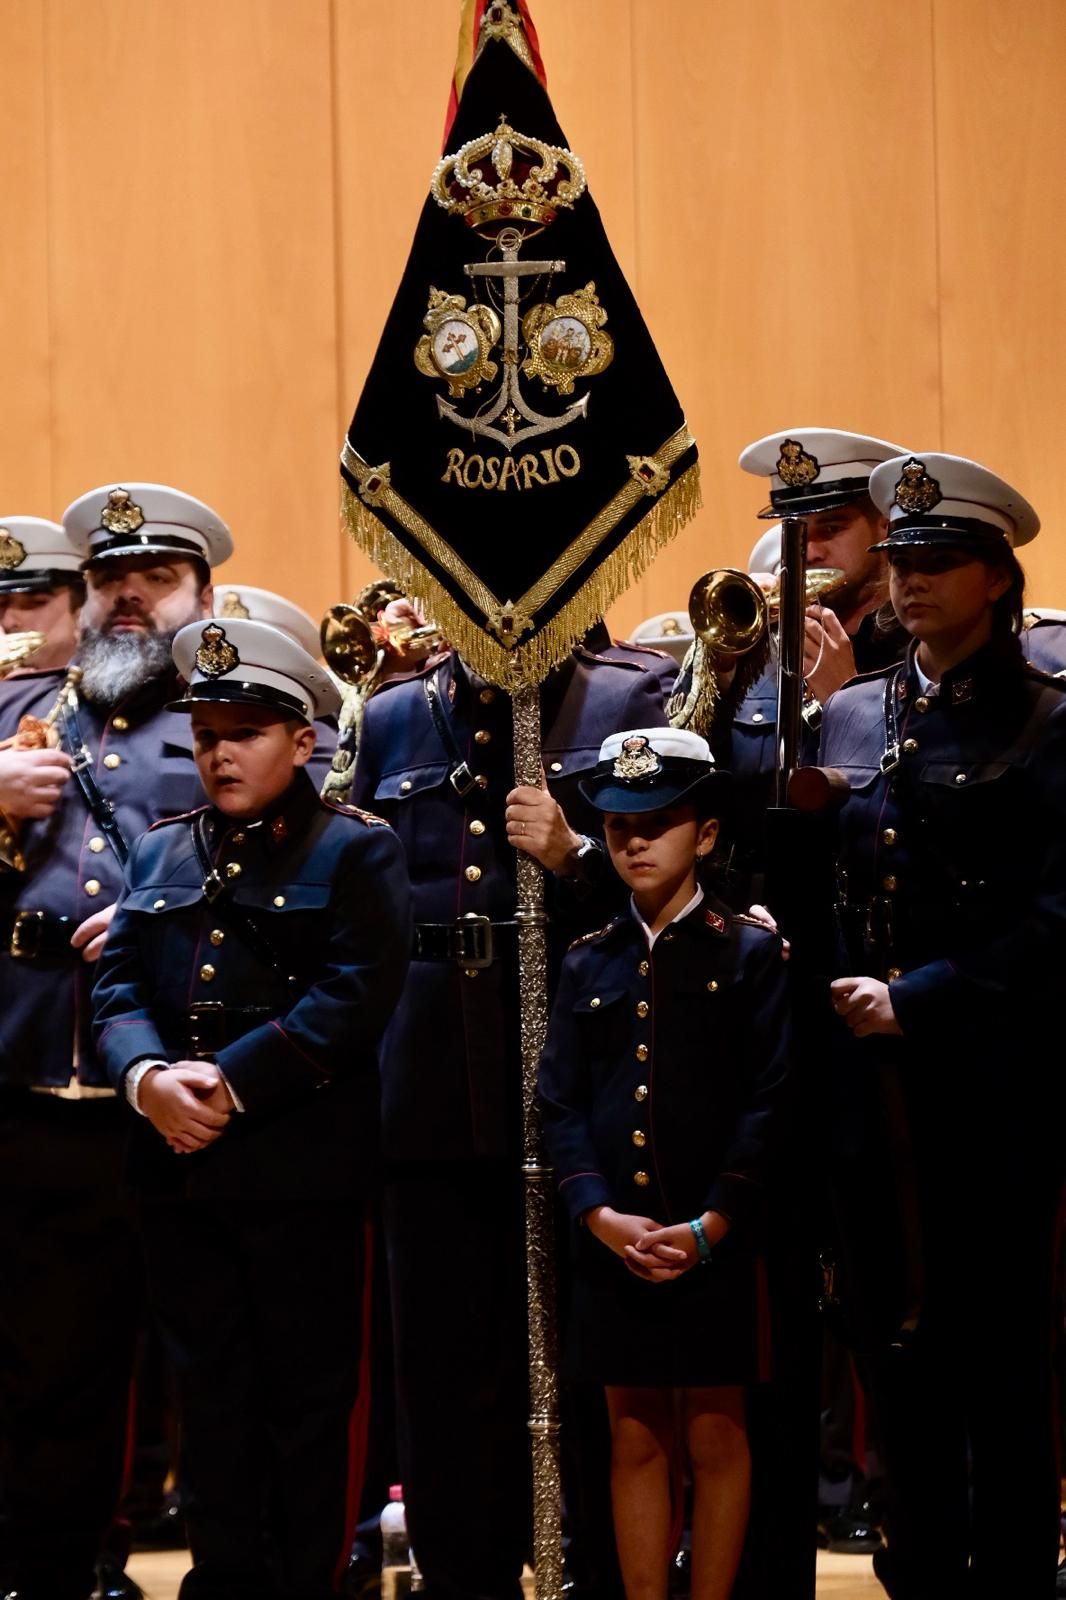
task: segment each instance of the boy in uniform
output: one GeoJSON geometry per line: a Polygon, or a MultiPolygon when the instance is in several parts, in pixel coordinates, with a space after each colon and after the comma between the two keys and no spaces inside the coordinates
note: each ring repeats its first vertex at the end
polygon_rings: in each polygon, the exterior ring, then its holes
{"type": "Polygon", "coordinates": [[[401,846],[390,829],[365,813],[321,801],[304,769],[314,749],[313,719],[336,712],[339,697],[325,669],[295,642],[264,623],[228,619],[183,628],[174,640],[174,663],[190,686],[179,706],[190,713],[194,754],[209,805],[150,830],[135,845],[94,994],[96,1044],[112,1080],[140,1114],[132,1155],[151,1289],[179,1377],[183,1432],[183,1497],[194,1565],[181,1587],[182,1600],[229,1600],[238,1595],[314,1600],[333,1594],[350,1549],[350,1511],[359,1499],[354,1464],[365,1259],[365,1199],[376,1142],[376,1044],[402,988],[410,944],[407,876],[401,846]]]}

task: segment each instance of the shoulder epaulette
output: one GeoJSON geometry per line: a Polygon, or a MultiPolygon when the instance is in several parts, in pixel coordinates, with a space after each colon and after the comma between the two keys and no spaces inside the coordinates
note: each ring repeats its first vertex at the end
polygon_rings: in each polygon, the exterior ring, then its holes
{"type": "Polygon", "coordinates": [[[616,917],[603,927],[599,929],[581,936],[574,940],[568,947],[568,952],[585,945],[596,941],[602,938],[614,929],[620,922],[622,918],[616,917]]]}
{"type": "Polygon", "coordinates": [[[840,688],[843,689],[861,684],[885,680],[891,674],[903,663],[895,662],[886,666],[871,670],[865,673],[857,673],[847,680],[840,688]]]}
{"type": "Polygon", "coordinates": [[[320,801],[323,806],[340,814],[354,818],[369,826],[377,825],[391,827],[390,823],[384,818],[346,802],[340,802],[324,796],[320,796],[320,801]]]}
{"type": "Polygon", "coordinates": [[[210,809],[208,805],[204,804],[189,811],[172,816],[160,818],[150,825],[146,831],[150,832],[168,825],[189,820],[210,809]]]}
{"type": "Polygon", "coordinates": [[[1066,689],[1066,669],[1051,673],[1025,660],[1023,669],[1027,677],[1043,685],[1060,690],[1066,689]]]}
{"type": "Polygon", "coordinates": [[[761,929],[765,932],[773,932],[764,921],[744,913],[731,913],[730,920],[733,922],[761,929]]]}
{"type": "Polygon", "coordinates": [[[668,660],[674,659],[668,651],[640,642],[616,639],[612,641],[614,647],[621,649],[650,655],[659,659],[668,660]]]}
{"type": "Polygon", "coordinates": [[[648,670],[639,662],[620,659],[604,655],[580,644],[575,647],[575,653],[586,661],[596,664],[620,668],[624,670],[642,672],[648,670]]]}

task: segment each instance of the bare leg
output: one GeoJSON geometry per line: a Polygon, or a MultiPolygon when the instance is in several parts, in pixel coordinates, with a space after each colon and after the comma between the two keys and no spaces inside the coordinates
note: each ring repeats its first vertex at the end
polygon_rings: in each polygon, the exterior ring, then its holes
{"type": "Polygon", "coordinates": [[[671,1536],[671,1465],[677,1446],[673,1389],[608,1387],[606,1391],[612,1434],[611,1490],[616,1543],[627,1600],[665,1600],[671,1536]]]}
{"type": "Polygon", "coordinates": [[[729,1600],[741,1556],[750,1508],[751,1462],[746,1426],[744,1390],[739,1387],[687,1389],[684,1395],[685,1432],[694,1485],[692,1544],[691,1600],[729,1600]]]}

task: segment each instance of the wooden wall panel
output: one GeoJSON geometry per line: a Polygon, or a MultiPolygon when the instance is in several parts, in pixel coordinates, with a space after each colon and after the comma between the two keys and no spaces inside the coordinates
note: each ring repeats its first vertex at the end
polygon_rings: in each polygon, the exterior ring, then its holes
{"type": "Polygon", "coordinates": [[[1066,205],[1066,7],[1061,0],[935,0],[936,23],[938,169],[942,271],[944,449],[979,459],[1017,485],[1039,510],[1045,530],[1022,554],[1032,602],[1066,607],[1066,502],[1063,387],[1066,370],[1066,306],[1061,241],[1066,205]]]}
{"type": "Polygon", "coordinates": [[[845,427],[903,441],[937,430],[938,359],[929,0],[867,6],[848,0],[810,0],[800,11],[787,0],[750,0],[740,8],[724,0],[659,0],[655,6],[635,6],[635,118],[637,131],[638,277],[643,307],[701,448],[705,510],[656,563],[642,593],[625,597],[612,620],[627,628],[644,613],[685,604],[692,579],[711,564],[744,564],[760,528],[753,516],[766,501],[766,487],[736,469],[738,450],[767,431],[799,424],[845,427]],[[909,223],[904,235],[897,224],[901,206],[909,223]],[[907,350],[909,369],[900,368],[900,345],[907,350]]]}
{"type": "Polygon", "coordinates": [[[335,329],[332,237],[333,205],[329,0],[181,0],[47,0],[50,108],[52,329],[57,503],[115,475],[171,482],[205,498],[232,524],[240,552],[230,573],[286,592],[313,612],[338,590],[341,570],[335,528],[335,329]]]}
{"type": "Polygon", "coordinates": [[[52,457],[48,293],[48,173],[46,157],[47,78],[44,55],[44,21],[40,0],[0,0],[0,214],[4,219],[4,237],[0,257],[0,489],[0,515],[28,514],[54,517],[59,509],[52,491],[52,457]]]}

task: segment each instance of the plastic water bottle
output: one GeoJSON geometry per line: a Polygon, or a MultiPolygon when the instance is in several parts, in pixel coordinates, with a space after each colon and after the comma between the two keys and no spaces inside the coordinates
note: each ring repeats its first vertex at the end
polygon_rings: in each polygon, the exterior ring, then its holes
{"type": "Polygon", "coordinates": [[[410,1572],[408,1539],[402,1485],[392,1485],[389,1490],[389,1499],[380,1516],[380,1529],[382,1541],[382,1569],[381,1592],[382,1600],[405,1600],[410,1590],[410,1572]]]}

